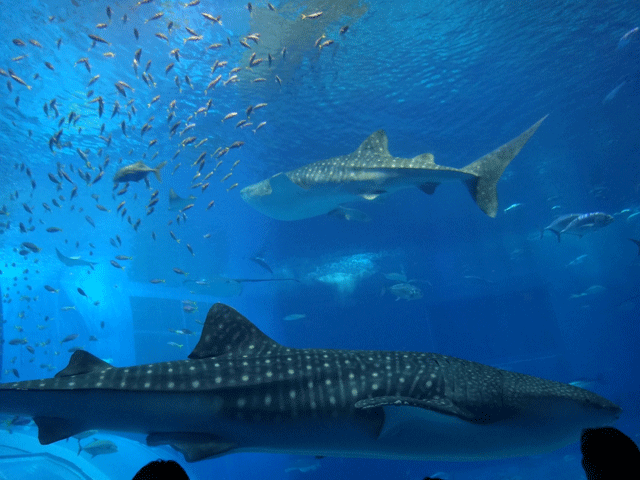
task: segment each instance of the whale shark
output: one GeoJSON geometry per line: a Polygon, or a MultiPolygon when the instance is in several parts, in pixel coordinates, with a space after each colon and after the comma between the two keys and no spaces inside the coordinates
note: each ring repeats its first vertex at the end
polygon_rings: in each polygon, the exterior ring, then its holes
{"type": "Polygon", "coordinates": [[[543,122],[545,116],[517,137],[477,160],[460,169],[435,164],[432,153],[421,154],[411,159],[394,157],[389,153],[387,134],[381,129],[368,137],[354,153],[315,162],[287,172],[282,172],[260,182],[246,187],[240,191],[243,200],[260,212],[275,219],[292,221],[335,212],[345,203],[363,200],[374,200],[384,194],[391,194],[405,188],[417,187],[427,194],[433,194],[439,184],[450,181],[461,181],[466,185],[473,199],[483,212],[492,218],[496,216],[498,208],[497,183],[505,169],[543,122]]]}
{"type": "Polygon", "coordinates": [[[68,366],[51,378],[0,384],[0,413],[31,416],[37,425],[39,442],[46,445],[91,429],[144,433],[149,446],[170,445],[192,462],[236,452],[256,452],[307,455],[398,459],[467,461],[539,454],[579,441],[582,428],[603,426],[616,420],[622,411],[617,405],[592,392],[573,386],[435,353],[290,348],[277,343],[230,306],[219,303],[210,308],[198,343],[188,359],[117,368],[83,350],[72,353],[68,366]]]}

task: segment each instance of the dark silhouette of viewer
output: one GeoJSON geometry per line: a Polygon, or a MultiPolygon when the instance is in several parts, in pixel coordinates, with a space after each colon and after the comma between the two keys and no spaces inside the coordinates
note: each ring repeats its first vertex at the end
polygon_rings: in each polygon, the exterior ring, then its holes
{"type": "Polygon", "coordinates": [[[603,427],[601,428],[588,428],[583,430],[581,438],[582,465],[588,480],[640,479],[640,450],[630,438],[620,431],[612,427],[603,427]]]}
{"type": "Polygon", "coordinates": [[[163,460],[155,460],[142,467],[133,478],[133,480],[190,480],[184,469],[176,462],[172,460],[167,461],[163,460]]]}

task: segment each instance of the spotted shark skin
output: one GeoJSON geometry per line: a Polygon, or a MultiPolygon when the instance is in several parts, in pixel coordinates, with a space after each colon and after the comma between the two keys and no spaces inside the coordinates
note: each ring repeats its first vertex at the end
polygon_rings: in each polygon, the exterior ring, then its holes
{"type": "Polygon", "coordinates": [[[381,129],[369,136],[354,153],[315,162],[288,172],[279,173],[258,183],[248,186],[241,190],[241,197],[250,205],[267,216],[281,220],[297,220],[332,213],[344,203],[365,200],[373,200],[383,194],[390,194],[405,188],[418,187],[426,194],[433,194],[439,184],[450,181],[460,181],[465,184],[479,208],[490,217],[495,217],[498,210],[497,183],[504,170],[520,151],[544,120],[545,116],[517,137],[461,169],[435,164],[433,154],[422,154],[410,159],[395,157],[389,154],[387,134],[381,129]]]}
{"type": "Polygon", "coordinates": [[[221,303],[210,308],[199,343],[187,360],[117,368],[84,351],[74,352],[67,367],[53,378],[0,384],[0,413],[32,416],[38,427],[40,443],[48,444],[90,429],[129,431],[146,434],[149,446],[169,444],[191,462],[235,452],[259,452],[350,457],[461,461],[497,458],[544,453],[579,440],[582,428],[606,425],[616,419],[622,410],[610,401],[580,388],[434,353],[287,348],[275,342],[235,310],[221,303]]]}

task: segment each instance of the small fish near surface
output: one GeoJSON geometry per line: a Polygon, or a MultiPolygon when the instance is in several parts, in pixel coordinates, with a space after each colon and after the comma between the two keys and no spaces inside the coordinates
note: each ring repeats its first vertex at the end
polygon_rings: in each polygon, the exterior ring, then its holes
{"type": "Polygon", "coordinates": [[[159,182],[162,182],[160,171],[166,164],[168,162],[163,161],[154,168],[150,168],[141,161],[135,163],[121,168],[115,173],[113,180],[115,184],[133,181],[134,183],[147,178],[149,173],[153,172],[159,182]]]}
{"type": "Polygon", "coordinates": [[[466,185],[477,205],[490,217],[495,217],[498,210],[497,183],[504,170],[536,131],[546,117],[543,117],[523,133],[485,156],[460,169],[435,164],[433,154],[422,154],[410,159],[392,157],[388,150],[388,140],[384,130],[377,131],[367,138],[356,151],[350,154],[319,161],[287,172],[282,172],[258,183],[245,187],[241,192],[241,197],[254,208],[269,217],[281,220],[299,220],[333,212],[344,203],[362,200],[373,200],[383,194],[390,194],[405,188],[418,187],[425,193],[432,194],[440,183],[451,181],[461,181],[466,185]]]}
{"type": "Polygon", "coordinates": [[[298,455],[450,461],[473,461],[544,454],[580,440],[582,429],[607,425],[622,414],[619,406],[592,392],[565,384],[435,353],[295,348],[283,346],[260,331],[255,325],[231,307],[218,303],[209,310],[198,344],[186,360],[118,368],[83,350],[74,351],[67,367],[51,378],[0,384],[0,414],[31,416],[37,425],[40,444],[47,445],[90,429],[145,433],[148,446],[170,445],[191,462],[238,452],[262,452],[298,455]],[[78,405],[91,405],[91,415],[83,408],[78,405]]]}
{"type": "Polygon", "coordinates": [[[559,242],[562,234],[569,234],[578,236],[580,238],[587,234],[598,230],[610,224],[615,220],[613,216],[600,212],[584,214],[570,214],[561,216],[556,219],[548,226],[541,230],[540,238],[542,239],[545,231],[549,230],[556,234],[559,242]]]}

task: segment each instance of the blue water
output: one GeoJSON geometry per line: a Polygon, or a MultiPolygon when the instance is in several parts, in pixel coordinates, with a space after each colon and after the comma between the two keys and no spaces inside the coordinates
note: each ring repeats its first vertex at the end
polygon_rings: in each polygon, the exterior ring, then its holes
{"type": "MultiPolygon", "coordinates": [[[[621,405],[625,412],[616,425],[638,442],[640,277],[639,249],[628,239],[640,236],[640,35],[617,49],[621,36],[640,24],[637,1],[312,1],[273,2],[277,12],[269,11],[265,2],[254,2],[251,15],[244,1],[224,1],[185,7],[183,2],[154,2],[136,7],[136,1],[26,1],[2,4],[0,68],[22,79],[30,88],[7,76],[0,77],[0,205],[6,206],[6,216],[0,215],[0,287],[3,297],[2,380],[46,378],[65,367],[74,345],[120,366],[185,358],[196,343],[206,312],[215,300],[230,304],[283,344],[299,347],[433,351],[564,382],[587,378],[591,389],[621,405]],[[511,139],[548,113],[548,118],[508,168],[498,184],[499,210],[494,220],[481,213],[462,184],[442,184],[432,196],[410,188],[378,201],[351,204],[371,217],[369,222],[347,222],[325,216],[290,222],[272,220],[245,204],[238,193],[243,187],[310,162],[353,152],[372,131],[386,130],[391,155],[408,158],[430,151],[438,164],[460,168],[511,139]],[[538,233],[560,214],[603,211],[616,217],[612,225],[581,238],[538,233]],[[153,167],[166,160],[161,184],[150,174],[150,190],[140,181],[118,196],[111,181],[118,168],[140,160],[153,167]],[[300,281],[241,283],[241,294],[226,298],[183,281],[217,277],[237,279],[295,278],[300,281]],[[383,275],[402,274],[423,292],[419,300],[397,300],[388,290],[396,283],[383,275]],[[182,197],[197,196],[184,215],[168,209],[170,188],[182,197]],[[94,268],[64,266],[54,250],[98,263],[94,268]],[[259,42],[246,41],[264,62],[248,70],[250,51],[238,41],[259,32],[259,42]],[[103,179],[90,186],[77,175],[78,168],[95,178],[109,156],[103,179]],[[250,114],[251,127],[235,127],[249,105],[268,104],[250,114]],[[72,184],[56,174],[60,166],[78,187],[76,198],[70,200],[72,184]],[[21,256],[22,241],[35,243],[42,251],[21,256]],[[199,179],[193,163],[206,150],[206,162],[199,179]],[[335,43],[318,50],[313,44],[323,33],[335,43]],[[216,152],[237,141],[245,144],[218,158],[216,152]],[[237,81],[223,85],[233,67],[241,67],[237,81]],[[113,85],[120,80],[130,85],[125,99],[113,85]],[[159,201],[150,215],[146,206],[157,188],[159,201]],[[203,18],[202,12],[221,16],[221,26],[203,18]],[[187,43],[187,26],[204,38],[187,43]],[[196,312],[184,312],[182,300],[195,301],[196,312]],[[142,48],[137,77],[132,64],[137,49],[142,48]],[[205,87],[220,73],[223,79],[205,95],[205,87]],[[92,44],[89,34],[99,35],[111,44],[92,44]],[[208,113],[188,118],[212,99],[208,113]],[[28,345],[8,345],[10,339],[27,337],[28,345]],[[302,21],[299,16],[319,11],[323,17],[302,21]],[[250,259],[264,258],[274,275],[250,259]],[[73,332],[80,335],[74,342],[58,343],[73,332]],[[124,269],[109,264],[119,254],[133,260],[116,260],[124,269]],[[141,76],[149,60],[150,86],[141,76]],[[187,328],[197,335],[179,335],[170,331],[187,328]],[[104,99],[104,114],[98,116],[98,95],[104,99]],[[191,135],[197,140],[183,148],[180,143],[191,135]],[[215,60],[229,62],[211,73],[215,60]],[[176,117],[166,122],[172,100],[176,117]],[[168,128],[182,120],[173,138],[168,128]],[[303,319],[284,321],[290,314],[304,315],[303,319]],[[115,210],[123,200],[128,213],[115,210]],[[116,99],[121,111],[111,117],[116,99]],[[165,16],[146,23],[158,11],[165,16]],[[169,52],[179,48],[179,62],[169,52]],[[62,129],[58,144],[50,140],[62,129]],[[153,127],[141,136],[145,122],[153,127]],[[51,172],[63,188],[48,179],[51,172]],[[239,115],[222,122],[230,111],[239,115]],[[196,126],[179,135],[189,122],[196,126]]],[[[545,456],[468,464],[342,459],[308,460],[310,471],[288,471],[296,457],[240,454],[187,466],[193,478],[285,478],[419,479],[441,471],[448,479],[584,478],[577,444],[545,456]]],[[[96,465],[108,465],[113,455],[95,458],[96,465]]],[[[156,449],[165,458],[174,453],[156,449]]]]}

